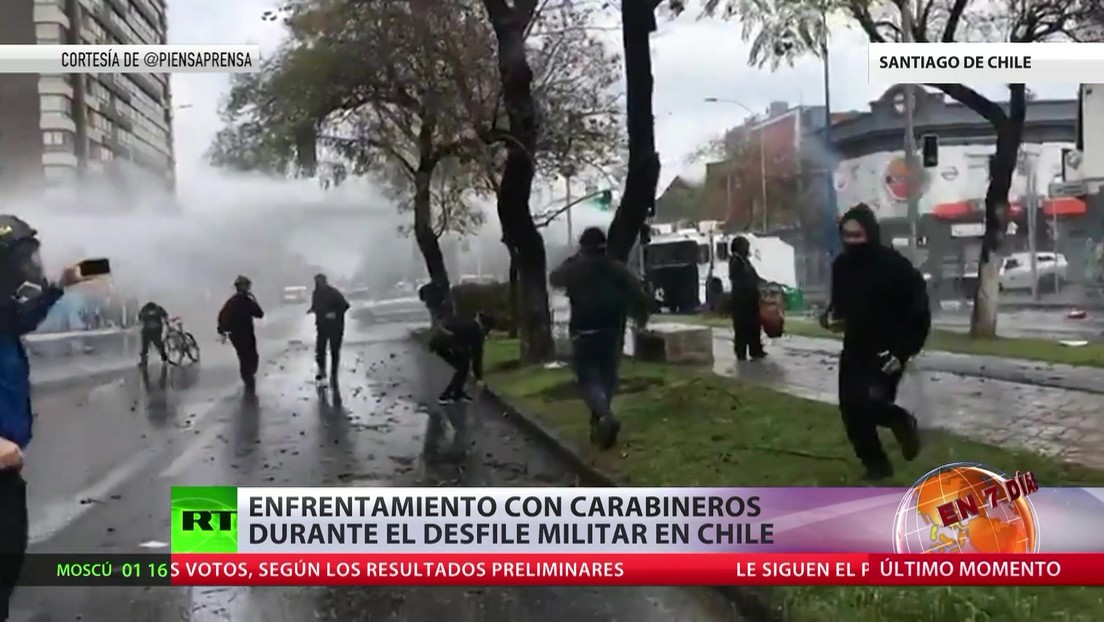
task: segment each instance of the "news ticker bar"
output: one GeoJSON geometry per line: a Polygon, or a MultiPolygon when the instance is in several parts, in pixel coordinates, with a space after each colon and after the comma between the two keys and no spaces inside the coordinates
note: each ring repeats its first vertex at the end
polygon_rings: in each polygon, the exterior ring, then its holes
{"type": "Polygon", "coordinates": [[[35,45],[0,45],[0,74],[59,74],[82,73],[100,74],[117,73],[251,73],[259,71],[261,59],[260,45],[91,45],[39,44],[35,45]]]}
{"type": "Polygon", "coordinates": [[[445,586],[537,586],[541,585],[576,586],[724,585],[745,586],[798,585],[873,586],[949,586],[953,585],[1056,586],[1104,586],[1104,553],[1004,555],[942,554],[695,554],[183,554],[167,555],[39,554],[27,556],[20,584],[32,586],[445,586]]]}

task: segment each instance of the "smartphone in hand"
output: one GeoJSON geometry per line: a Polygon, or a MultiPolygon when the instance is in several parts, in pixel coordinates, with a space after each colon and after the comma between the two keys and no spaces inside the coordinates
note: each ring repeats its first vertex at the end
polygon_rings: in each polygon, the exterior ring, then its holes
{"type": "Polygon", "coordinates": [[[94,259],[87,259],[80,262],[78,266],[81,278],[85,278],[99,276],[107,275],[111,274],[110,260],[106,258],[96,258],[94,259]]]}

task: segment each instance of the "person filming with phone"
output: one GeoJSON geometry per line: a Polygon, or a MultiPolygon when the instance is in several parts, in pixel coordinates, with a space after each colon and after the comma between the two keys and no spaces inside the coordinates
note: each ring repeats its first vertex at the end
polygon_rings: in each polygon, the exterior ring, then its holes
{"type": "Polygon", "coordinates": [[[9,620],[10,600],[21,571],[29,534],[26,485],[22,475],[24,454],[31,439],[32,422],[30,368],[22,337],[36,329],[69,287],[108,271],[105,260],[99,260],[103,269],[82,272],[80,264],[65,268],[55,282],[45,277],[39,253],[38,232],[16,216],[0,215],[0,314],[0,622],[9,620]]]}

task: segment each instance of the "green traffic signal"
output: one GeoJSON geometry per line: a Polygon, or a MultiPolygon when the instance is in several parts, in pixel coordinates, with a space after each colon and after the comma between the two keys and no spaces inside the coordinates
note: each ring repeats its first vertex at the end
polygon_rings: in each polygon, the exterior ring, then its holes
{"type": "Polygon", "coordinates": [[[612,205],[612,194],[611,190],[604,190],[597,198],[598,207],[602,210],[609,210],[612,205]]]}

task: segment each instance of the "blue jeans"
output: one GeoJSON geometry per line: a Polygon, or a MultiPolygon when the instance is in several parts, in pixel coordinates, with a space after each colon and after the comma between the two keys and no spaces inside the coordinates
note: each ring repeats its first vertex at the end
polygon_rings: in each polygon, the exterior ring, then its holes
{"type": "Polygon", "coordinates": [[[582,333],[573,335],[573,365],[582,398],[590,411],[593,419],[598,419],[612,416],[611,404],[619,382],[618,368],[620,358],[618,334],[614,330],[582,333]]]}

